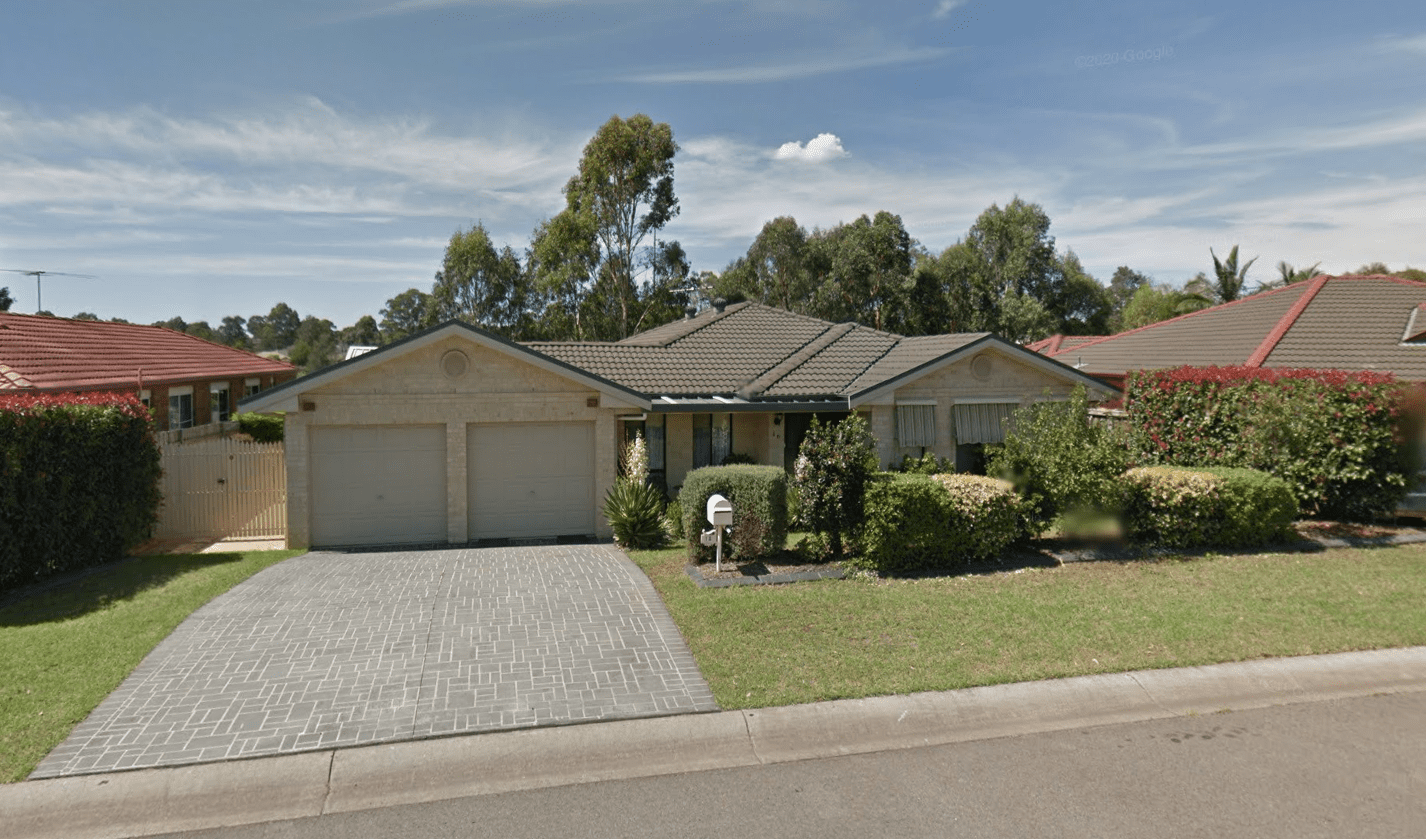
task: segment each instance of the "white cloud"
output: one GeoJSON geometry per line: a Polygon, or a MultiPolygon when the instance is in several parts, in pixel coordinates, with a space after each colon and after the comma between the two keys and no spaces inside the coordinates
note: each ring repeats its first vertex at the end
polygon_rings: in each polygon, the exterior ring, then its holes
{"type": "Polygon", "coordinates": [[[848,156],[838,137],[830,133],[822,133],[807,142],[805,146],[799,142],[786,142],[773,154],[776,160],[793,160],[810,163],[820,163],[848,156]]]}
{"type": "Polygon", "coordinates": [[[1381,43],[1381,50],[1391,52],[1409,52],[1421,54],[1426,54],[1426,34],[1420,34],[1415,36],[1405,37],[1395,37],[1383,39],[1381,43]]]}
{"type": "Polygon", "coordinates": [[[931,16],[938,19],[947,17],[955,9],[965,5],[968,0],[940,0],[931,16]]]}

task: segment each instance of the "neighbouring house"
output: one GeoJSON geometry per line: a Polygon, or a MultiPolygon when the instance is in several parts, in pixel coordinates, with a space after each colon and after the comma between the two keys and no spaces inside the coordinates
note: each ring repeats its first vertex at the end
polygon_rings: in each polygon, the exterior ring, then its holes
{"type": "Polygon", "coordinates": [[[133,393],[149,407],[159,430],[186,428],[229,419],[239,399],[293,379],[298,371],[294,366],[161,327],[100,321],[72,320],[36,315],[0,313],[0,391],[53,392],[112,391],[133,393]]]}
{"type": "Polygon", "coordinates": [[[690,470],[739,454],[763,464],[789,466],[814,414],[831,420],[855,412],[868,416],[883,467],[926,451],[968,463],[981,445],[1001,440],[1003,420],[1016,408],[1045,395],[1062,397],[1082,383],[1097,402],[1115,395],[1106,384],[988,333],[902,337],[850,323],[834,324],[758,304],[742,303],[716,307],[618,342],[516,343],[455,320],[243,400],[243,410],[286,413],[288,544],[295,547],[365,544],[464,543],[477,540],[610,534],[598,508],[617,475],[620,449],[635,434],[645,435],[653,476],[672,492],[690,470]]]}
{"type": "Polygon", "coordinates": [[[1239,366],[1277,368],[1311,368],[1394,373],[1400,380],[1426,382],[1426,283],[1382,275],[1317,277],[1115,335],[1086,340],[1062,335],[1031,345],[1033,350],[1122,388],[1127,374],[1133,370],[1194,366],[1239,366]]]}

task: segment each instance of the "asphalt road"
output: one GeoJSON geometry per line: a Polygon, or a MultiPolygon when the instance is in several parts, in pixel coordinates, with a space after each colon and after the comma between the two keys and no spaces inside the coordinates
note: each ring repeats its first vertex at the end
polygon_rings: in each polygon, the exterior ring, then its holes
{"type": "Polygon", "coordinates": [[[1426,834],[1426,693],[1408,693],[1139,722],[861,755],[509,793],[174,835],[201,837],[511,837],[914,837],[1291,837],[1418,837],[1426,834]]]}

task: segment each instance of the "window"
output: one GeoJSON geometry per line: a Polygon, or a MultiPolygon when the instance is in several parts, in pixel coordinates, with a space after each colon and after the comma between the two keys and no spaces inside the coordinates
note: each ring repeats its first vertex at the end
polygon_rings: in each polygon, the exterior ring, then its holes
{"type": "Polygon", "coordinates": [[[901,447],[916,447],[927,448],[934,447],[936,438],[935,411],[935,404],[898,404],[896,408],[897,428],[897,439],[901,447]]]}
{"type": "Polygon", "coordinates": [[[245,382],[244,396],[253,396],[261,391],[261,378],[247,378],[245,382]]]}
{"type": "Polygon", "coordinates": [[[732,451],[732,426],[730,412],[716,414],[693,414],[693,464],[694,468],[712,465],[721,465],[723,461],[732,451]]]}
{"type": "Polygon", "coordinates": [[[151,391],[147,389],[142,389],[139,394],[139,398],[142,404],[147,408],[152,409],[152,398],[151,391]]]}
{"type": "Polygon", "coordinates": [[[169,389],[168,426],[170,430],[193,427],[194,423],[193,388],[188,386],[169,389]]]}
{"type": "Polygon", "coordinates": [[[229,397],[229,388],[227,383],[215,383],[210,386],[210,417],[213,422],[224,422],[229,420],[231,413],[229,397]]]}
{"type": "Polygon", "coordinates": [[[982,444],[1003,442],[1006,429],[1019,405],[1013,402],[958,403],[954,406],[955,434],[957,444],[982,444]]]}

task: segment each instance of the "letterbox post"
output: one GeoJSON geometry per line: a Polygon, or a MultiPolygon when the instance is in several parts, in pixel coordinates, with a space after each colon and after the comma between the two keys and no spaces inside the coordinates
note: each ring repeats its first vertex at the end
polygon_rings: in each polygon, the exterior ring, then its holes
{"type": "Polygon", "coordinates": [[[732,525],[733,510],[730,501],[720,494],[713,494],[707,499],[706,510],[707,520],[712,524],[715,531],[716,546],[715,551],[715,573],[721,573],[721,561],[723,528],[732,525]]]}

